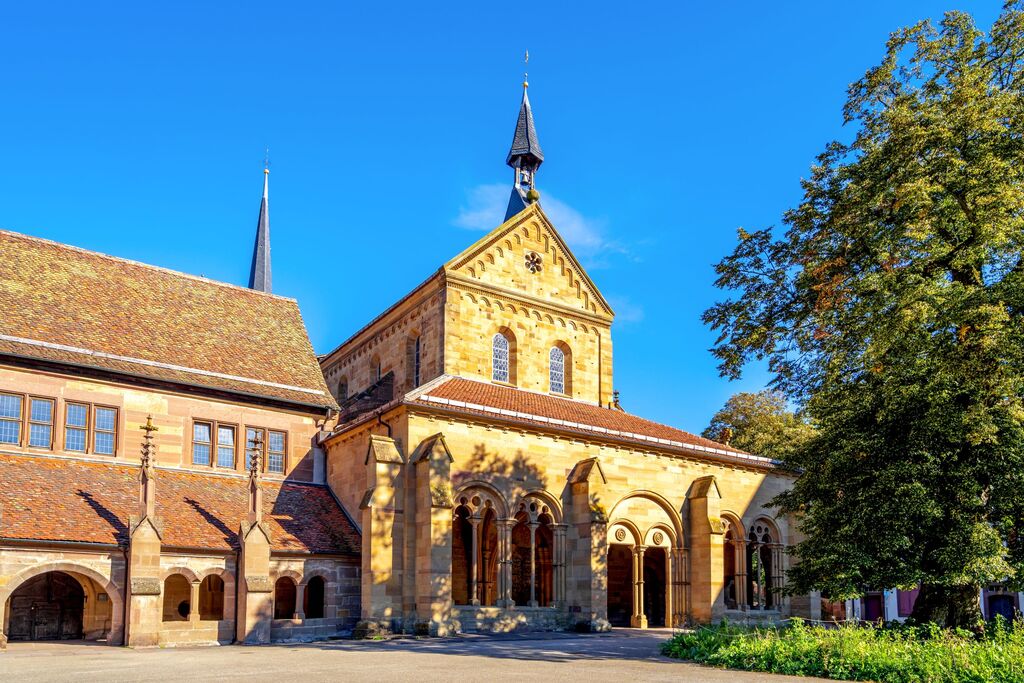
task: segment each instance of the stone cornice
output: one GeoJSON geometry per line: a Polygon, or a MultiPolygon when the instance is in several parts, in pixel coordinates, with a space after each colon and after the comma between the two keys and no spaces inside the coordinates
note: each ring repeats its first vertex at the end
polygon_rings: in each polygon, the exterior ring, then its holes
{"type": "Polygon", "coordinates": [[[547,299],[543,299],[517,291],[465,277],[457,273],[449,272],[447,276],[447,283],[450,288],[462,291],[466,291],[479,295],[489,296],[507,303],[523,305],[556,315],[584,319],[593,325],[609,328],[613,320],[610,316],[606,316],[555,302],[547,299]]]}

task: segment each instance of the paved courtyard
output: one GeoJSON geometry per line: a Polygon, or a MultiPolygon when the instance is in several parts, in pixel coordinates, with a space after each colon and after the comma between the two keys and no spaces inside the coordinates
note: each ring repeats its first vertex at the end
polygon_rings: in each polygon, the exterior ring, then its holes
{"type": "Polygon", "coordinates": [[[626,683],[637,681],[781,682],[810,680],[712,669],[661,657],[657,646],[670,635],[671,631],[616,629],[613,633],[597,635],[542,634],[503,637],[469,636],[451,639],[370,641],[335,641],[316,644],[132,650],[97,645],[54,643],[13,643],[0,657],[0,680],[28,683],[34,681],[74,680],[78,683],[93,681],[207,681],[237,679],[259,680],[430,681],[575,680],[626,683]]]}

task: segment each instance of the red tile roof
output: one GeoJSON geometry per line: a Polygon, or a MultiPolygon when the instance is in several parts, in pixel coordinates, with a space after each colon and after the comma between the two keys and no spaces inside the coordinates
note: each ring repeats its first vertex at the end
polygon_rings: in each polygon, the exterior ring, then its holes
{"type": "Polygon", "coordinates": [[[772,461],[714,441],[624,412],[581,401],[557,397],[460,377],[446,377],[436,384],[428,384],[423,390],[410,394],[411,403],[428,406],[442,406],[466,412],[561,428],[629,441],[695,450],[770,465],[772,461]]]}
{"type": "MultiPolygon", "coordinates": [[[[49,457],[0,455],[0,480],[3,484],[3,494],[0,498],[0,539],[71,541],[116,544],[127,544],[129,516],[137,513],[139,466],[49,457]]],[[[174,547],[225,550],[237,548],[237,533],[248,508],[247,478],[179,470],[157,469],[157,513],[164,521],[163,544],[174,547]]],[[[327,487],[317,485],[264,481],[264,519],[269,523],[273,550],[333,554],[358,554],[361,546],[359,534],[327,487]]]]}
{"type": "Polygon", "coordinates": [[[311,345],[296,301],[15,233],[0,230],[0,353],[94,367],[104,370],[323,407],[334,407],[311,345]]]}

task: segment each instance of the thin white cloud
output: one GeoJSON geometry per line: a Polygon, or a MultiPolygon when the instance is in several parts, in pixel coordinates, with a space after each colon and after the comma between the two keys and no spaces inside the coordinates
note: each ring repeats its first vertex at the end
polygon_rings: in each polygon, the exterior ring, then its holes
{"type": "MultiPolygon", "coordinates": [[[[585,265],[591,268],[604,266],[604,259],[610,254],[628,255],[628,250],[607,238],[605,221],[587,217],[571,206],[545,192],[540,201],[545,212],[575,254],[585,261],[585,265]]],[[[469,190],[466,202],[453,222],[456,226],[470,230],[489,231],[502,224],[512,188],[506,184],[497,183],[479,185],[469,190]]]]}

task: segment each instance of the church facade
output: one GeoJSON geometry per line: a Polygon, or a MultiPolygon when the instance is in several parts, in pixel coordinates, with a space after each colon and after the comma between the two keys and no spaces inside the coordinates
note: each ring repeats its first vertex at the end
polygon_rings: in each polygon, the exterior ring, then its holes
{"type": "Polygon", "coordinates": [[[672,626],[728,618],[746,621],[820,614],[818,597],[785,597],[780,591],[796,532],[791,519],[775,517],[766,504],[796,476],[767,459],[629,414],[620,404],[613,379],[612,310],[544,212],[535,180],[544,160],[525,88],[508,163],[514,174],[505,220],[331,352],[315,356],[296,302],[271,293],[267,174],[247,287],[238,287],[0,230],[0,449],[0,648],[9,641],[84,638],[134,646],[273,641],[402,632],[443,636],[462,632],[672,626]]]}
{"type": "Polygon", "coordinates": [[[321,360],[324,375],[341,408],[338,424],[320,441],[327,453],[328,481],[344,505],[356,515],[362,532],[362,629],[443,634],[464,630],[501,631],[519,628],[576,628],[601,631],[609,626],[671,626],[729,616],[740,619],[811,613],[811,601],[779,594],[795,529],[789,520],[776,518],[765,505],[794,480],[771,461],[624,412],[614,390],[611,329],[614,313],[543,211],[535,183],[543,158],[525,88],[508,163],[515,177],[504,223],[436,271],[434,275],[321,360]]]}

